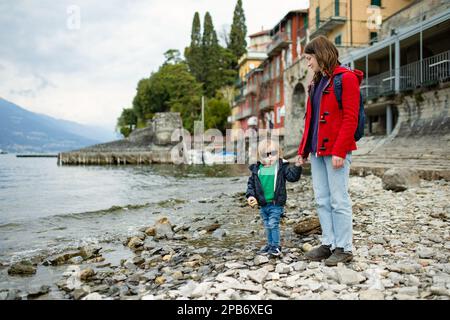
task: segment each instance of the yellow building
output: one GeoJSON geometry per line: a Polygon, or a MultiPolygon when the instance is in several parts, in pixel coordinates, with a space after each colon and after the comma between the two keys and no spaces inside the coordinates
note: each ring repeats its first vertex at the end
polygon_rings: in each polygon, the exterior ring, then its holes
{"type": "Polygon", "coordinates": [[[416,0],[348,0],[344,1],[332,0],[310,0],[309,17],[310,39],[322,34],[335,43],[339,50],[341,55],[346,53],[349,49],[357,47],[363,47],[377,41],[378,33],[382,22],[416,0]]]}
{"type": "Polygon", "coordinates": [[[250,40],[250,45],[248,48],[248,52],[243,55],[238,61],[239,67],[239,77],[241,81],[245,81],[246,75],[252,70],[256,68],[267,58],[266,49],[271,40],[270,34],[270,30],[265,30],[260,32],[253,34],[249,36],[250,40]]]}

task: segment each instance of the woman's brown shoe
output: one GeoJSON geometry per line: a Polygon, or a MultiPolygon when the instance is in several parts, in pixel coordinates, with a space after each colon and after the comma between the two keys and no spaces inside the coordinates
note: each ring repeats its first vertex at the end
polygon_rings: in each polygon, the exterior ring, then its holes
{"type": "Polygon", "coordinates": [[[350,262],[353,258],[353,254],[350,252],[344,252],[343,248],[336,248],[333,252],[333,253],[329,258],[325,260],[325,265],[330,267],[335,266],[339,263],[343,263],[350,262]]]}
{"type": "Polygon", "coordinates": [[[309,259],[313,261],[320,261],[326,259],[331,256],[332,253],[330,249],[332,247],[329,245],[321,245],[321,246],[314,249],[313,249],[305,254],[305,256],[309,259]]]}

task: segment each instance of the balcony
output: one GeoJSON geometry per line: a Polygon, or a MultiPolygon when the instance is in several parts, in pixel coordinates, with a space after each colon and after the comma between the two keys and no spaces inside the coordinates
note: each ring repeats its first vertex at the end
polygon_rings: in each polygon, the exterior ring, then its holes
{"type": "Polygon", "coordinates": [[[240,111],[236,114],[234,116],[234,121],[244,119],[253,115],[254,115],[252,108],[246,108],[240,111]]]}
{"type": "MultiPolygon", "coordinates": [[[[422,87],[432,86],[441,83],[450,81],[450,51],[446,51],[431,57],[405,65],[400,67],[398,74],[399,74],[399,92],[410,91],[422,87]]],[[[387,96],[395,94],[395,70],[391,70],[371,77],[363,81],[361,88],[362,93],[365,99],[368,100],[384,96],[387,96]]]]}
{"type": "Polygon", "coordinates": [[[262,83],[265,84],[270,82],[271,80],[270,74],[268,72],[264,74],[262,79],[262,83]]]}
{"type": "Polygon", "coordinates": [[[243,93],[239,93],[241,94],[236,95],[234,99],[234,104],[236,105],[245,100],[245,95],[244,97],[243,93]]]}
{"type": "Polygon", "coordinates": [[[446,51],[422,60],[422,64],[419,60],[404,66],[400,67],[400,91],[412,90],[419,87],[435,85],[439,83],[448,82],[450,79],[450,51],[446,51]]]}
{"type": "Polygon", "coordinates": [[[250,85],[249,85],[247,90],[247,94],[251,94],[256,95],[257,91],[257,86],[256,84],[252,84],[250,85]]]}
{"type": "Polygon", "coordinates": [[[319,24],[314,23],[314,25],[310,28],[311,30],[310,37],[313,38],[319,35],[325,35],[332,30],[338,26],[344,24],[347,20],[347,6],[346,2],[333,2],[323,10],[319,9],[319,24]]]}
{"type": "Polygon", "coordinates": [[[272,41],[267,48],[267,52],[268,56],[274,56],[280,53],[282,49],[283,49],[289,46],[289,44],[293,42],[292,41],[289,34],[285,32],[279,32],[272,37],[272,41]]]}
{"type": "Polygon", "coordinates": [[[367,81],[363,80],[361,87],[362,94],[365,99],[371,99],[383,96],[387,96],[395,93],[395,89],[395,76],[394,78],[395,71],[391,70],[377,75],[369,78],[367,81]]]}
{"type": "Polygon", "coordinates": [[[274,107],[274,100],[268,97],[260,101],[259,106],[259,111],[268,110],[274,107]]]}

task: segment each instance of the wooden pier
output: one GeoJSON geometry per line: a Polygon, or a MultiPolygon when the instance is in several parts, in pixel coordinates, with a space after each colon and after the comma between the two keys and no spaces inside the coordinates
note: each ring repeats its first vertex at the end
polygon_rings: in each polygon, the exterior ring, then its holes
{"type": "Polygon", "coordinates": [[[57,158],[58,156],[58,154],[19,154],[15,156],[18,158],[57,158]]]}

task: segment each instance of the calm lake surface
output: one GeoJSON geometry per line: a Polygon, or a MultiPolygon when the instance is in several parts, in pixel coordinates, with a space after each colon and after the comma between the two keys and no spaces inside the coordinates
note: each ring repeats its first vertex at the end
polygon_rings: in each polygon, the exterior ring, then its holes
{"type": "Polygon", "coordinates": [[[56,158],[17,158],[14,154],[0,155],[0,262],[10,263],[25,257],[29,258],[35,255],[55,253],[90,242],[106,241],[116,239],[145,225],[152,225],[154,221],[162,216],[167,216],[174,224],[181,223],[187,216],[204,215],[208,214],[209,203],[214,199],[221,196],[245,191],[248,172],[247,165],[196,166],[153,165],[147,166],[57,166],[56,158]]]}

